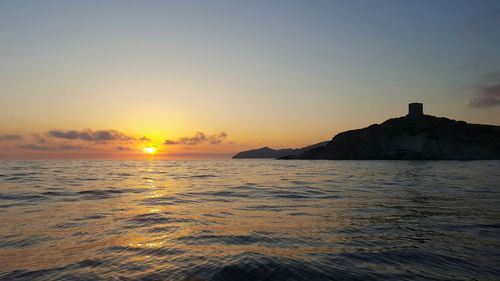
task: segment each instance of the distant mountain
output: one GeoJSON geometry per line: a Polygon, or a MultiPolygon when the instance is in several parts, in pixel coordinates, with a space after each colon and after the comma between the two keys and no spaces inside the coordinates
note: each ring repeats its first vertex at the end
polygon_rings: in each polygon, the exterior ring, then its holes
{"type": "Polygon", "coordinates": [[[293,155],[299,155],[308,150],[319,147],[324,146],[329,142],[325,141],[320,143],[301,148],[294,149],[290,148],[286,149],[274,149],[267,147],[240,152],[233,156],[232,158],[277,158],[293,155]]]}
{"type": "Polygon", "coordinates": [[[410,113],[406,116],[390,119],[380,124],[375,124],[365,128],[343,132],[338,134],[325,146],[310,149],[301,154],[281,157],[281,159],[330,159],[334,160],[351,159],[398,159],[407,160],[418,159],[441,160],[463,160],[500,159],[500,126],[471,124],[465,122],[436,117],[422,114],[422,104],[416,104],[420,107],[416,109],[410,105],[410,113]]]}

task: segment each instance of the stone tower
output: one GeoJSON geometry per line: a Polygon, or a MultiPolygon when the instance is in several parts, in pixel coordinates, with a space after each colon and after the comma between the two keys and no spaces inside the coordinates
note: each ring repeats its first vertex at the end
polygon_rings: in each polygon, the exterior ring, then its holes
{"type": "Polygon", "coordinates": [[[423,104],[421,103],[410,103],[409,106],[409,111],[407,116],[412,117],[419,117],[424,115],[423,112],[423,104]]]}

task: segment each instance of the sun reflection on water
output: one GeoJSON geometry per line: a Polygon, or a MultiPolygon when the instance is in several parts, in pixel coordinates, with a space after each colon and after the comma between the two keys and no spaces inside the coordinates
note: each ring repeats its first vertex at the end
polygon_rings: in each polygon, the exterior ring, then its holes
{"type": "MultiPolygon", "coordinates": [[[[456,172],[447,165],[421,171],[404,163],[384,168],[384,162],[376,167],[365,167],[356,162],[342,163],[309,162],[297,169],[295,162],[221,161],[217,162],[131,161],[125,164],[105,161],[99,162],[69,163],[56,161],[47,163],[43,170],[37,171],[36,180],[19,182],[0,179],[4,206],[0,222],[0,264],[10,272],[17,270],[45,270],[49,268],[79,269],[78,274],[91,274],[96,272],[105,278],[112,279],[116,277],[139,278],[162,271],[183,275],[190,266],[217,268],[222,261],[237,262],[243,257],[266,257],[274,261],[285,259],[307,263],[314,262],[329,267],[320,261],[330,257],[345,258],[345,252],[354,254],[399,249],[417,249],[423,244],[438,238],[431,236],[442,230],[434,225],[426,225],[432,232],[407,232],[418,224],[429,222],[434,216],[421,210],[432,208],[438,215],[481,218],[486,222],[498,197],[490,197],[491,204],[475,201],[466,190],[475,184],[487,189],[487,182],[469,182],[464,179],[473,168],[464,170],[460,183],[451,182],[454,192],[460,192],[460,184],[466,187],[462,196],[447,196],[444,189],[438,191],[421,183],[429,173],[437,169],[442,177],[456,172]],[[386,229],[395,223],[398,229],[386,229]],[[84,173],[89,180],[81,179],[84,173]],[[398,184],[384,184],[393,181],[398,184]]],[[[365,260],[372,267],[378,263],[365,260]]],[[[484,166],[483,170],[498,168],[484,166]]]]}

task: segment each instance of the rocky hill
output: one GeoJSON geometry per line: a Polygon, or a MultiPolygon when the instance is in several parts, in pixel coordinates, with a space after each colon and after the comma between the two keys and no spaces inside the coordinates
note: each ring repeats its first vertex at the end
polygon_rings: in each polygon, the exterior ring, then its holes
{"type": "Polygon", "coordinates": [[[324,146],[329,142],[327,141],[319,143],[313,145],[301,148],[294,149],[290,148],[284,149],[274,149],[267,147],[240,152],[233,156],[232,158],[279,158],[285,156],[290,156],[299,155],[310,149],[319,147],[324,146]]]}
{"type": "Polygon", "coordinates": [[[299,155],[291,155],[280,158],[283,159],[396,159],[465,160],[492,159],[500,159],[500,126],[474,124],[426,115],[420,112],[422,105],[418,103],[417,113],[413,112],[410,104],[410,113],[406,116],[387,120],[381,124],[375,124],[365,128],[343,132],[338,134],[325,146],[310,149],[299,155]]]}

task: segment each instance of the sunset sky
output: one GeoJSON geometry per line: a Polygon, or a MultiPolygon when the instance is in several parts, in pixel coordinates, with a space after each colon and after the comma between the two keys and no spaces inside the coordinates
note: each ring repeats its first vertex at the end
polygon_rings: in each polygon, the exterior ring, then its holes
{"type": "Polygon", "coordinates": [[[408,102],[423,101],[425,113],[475,123],[500,125],[500,0],[360,1],[86,1],[0,1],[0,158],[207,158],[226,158],[238,151],[264,146],[278,148],[303,146],[331,139],[335,134],[348,129],[358,128],[406,114],[408,102]],[[156,147],[157,156],[147,156],[144,147],[156,147]]]}

